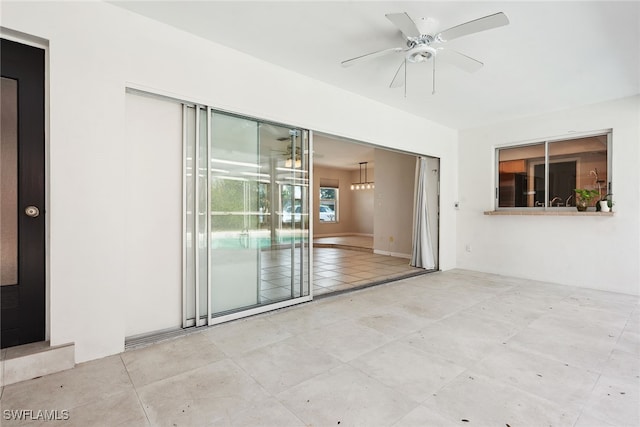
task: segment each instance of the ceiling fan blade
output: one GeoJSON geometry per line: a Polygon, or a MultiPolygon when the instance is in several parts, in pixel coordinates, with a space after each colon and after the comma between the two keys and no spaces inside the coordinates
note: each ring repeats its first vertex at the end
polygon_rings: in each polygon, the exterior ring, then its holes
{"type": "Polygon", "coordinates": [[[421,34],[414,21],[410,18],[406,12],[404,13],[386,14],[385,16],[407,37],[420,37],[421,34]]]}
{"type": "Polygon", "coordinates": [[[477,71],[483,67],[483,63],[475,59],[454,50],[442,48],[439,48],[437,56],[447,62],[463,70],[471,73],[477,71]]]}
{"type": "Polygon", "coordinates": [[[394,48],[386,49],[370,53],[340,62],[343,67],[348,67],[356,64],[360,62],[376,58],[387,55],[393,53],[403,51],[404,49],[400,47],[394,48]]]}
{"type": "Polygon", "coordinates": [[[401,63],[394,76],[394,77],[389,86],[391,88],[397,88],[403,86],[405,83],[405,72],[404,68],[406,67],[406,59],[404,59],[401,63]]]}
{"type": "Polygon", "coordinates": [[[501,12],[491,15],[461,24],[438,33],[435,37],[435,39],[441,42],[445,42],[457,38],[471,34],[495,28],[509,24],[509,20],[505,14],[501,12]]]}

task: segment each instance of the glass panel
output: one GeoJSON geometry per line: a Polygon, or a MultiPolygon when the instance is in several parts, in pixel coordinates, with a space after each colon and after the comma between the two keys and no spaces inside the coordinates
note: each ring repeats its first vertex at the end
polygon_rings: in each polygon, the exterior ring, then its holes
{"type": "Polygon", "coordinates": [[[18,190],[17,179],[17,150],[18,146],[17,133],[17,80],[2,77],[0,90],[1,98],[1,127],[0,164],[0,180],[1,184],[0,203],[1,208],[0,215],[0,245],[1,249],[0,280],[0,286],[18,284],[18,213],[17,194],[18,190]]]}
{"type": "Polygon", "coordinates": [[[545,205],[545,175],[544,171],[545,155],[544,144],[531,145],[498,150],[499,160],[499,192],[498,197],[499,207],[539,207],[545,205]]]}
{"type": "Polygon", "coordinates": [[[213,287],[212,300],[215,314],[281,301],[309,294],[308,277],[308,159],[306,132],[216,113],[213,122],[212,155],[212,261],[213,287]],[[230,256],[223,270],[218,261],[223,240],[230,256]],[[222,284],[221,280],[233,286],[222,284]]]}
{"type": "Polygon", "coordinates": [[[260,229],[260,216],[258,198],[258,182],[269,178],[268,172],[263,171],[259,159],[258,122],[218,113],[212,113],[211,121],[212,133],[210,157],[211,179],[210,195],[211,199],[211,273],[212,289],[211,300],[213,313],[218,314],[258,304],[260,248],[264,236],[260,229]]]}
{"type": "Polygon", "coordinates": [[[195,120],[196,115],[195,108],[189,107],[186,110],[184,127],[186,135],[185,146],[186,154],[185,165],[186,215],[185,219],[186,247],[186,301],[185,306],[186,312],[185,316],[187,320],[195,319],[195,240],[195,217],[194,213],[196,208],[195,203],[195,173],[194,175],[195,165],[196,131],[195,120]]]}
{"type": "Polygon", "coordinates": [[[549,143],[549,206],[575,206],[575,194],[574,189],[578,188],[596,190],[600,194],[589,203],[592,205],[607,195],[608,174],[607,165],[607,135],[597,136],[549,143]]]}
{"type": "Polygon", "coordinates": [[[208,225],[207,210],[208,174],[207,165],[208,153],[207,110],[199,107],[198,112],[198,152],[197,161],[198,165],[197,184],[197,192],[198,196],[197,207],[198,216],[197,221],[197,227],[198,239],[197,254],[198,294],[198,313],[200,318],[206,319],[206,315],[208,310],[208,285],[207,281],[208,277],[208,249],[207,245],[208,225]]]}

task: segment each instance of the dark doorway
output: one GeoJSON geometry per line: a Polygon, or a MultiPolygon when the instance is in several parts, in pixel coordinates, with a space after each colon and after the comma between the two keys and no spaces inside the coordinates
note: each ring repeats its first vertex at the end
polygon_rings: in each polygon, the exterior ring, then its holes
{"type": "Polygon", "coordinates": [[[1,89],[2,121],[0,160],[2,186],[1,195],[0,231],[2,250],[1,263],[1,330],[0,343],[2,348],[45,340],[45,202],[44,87],[44,50],[3,39],[0,48],[2,85],[1,89]]]}

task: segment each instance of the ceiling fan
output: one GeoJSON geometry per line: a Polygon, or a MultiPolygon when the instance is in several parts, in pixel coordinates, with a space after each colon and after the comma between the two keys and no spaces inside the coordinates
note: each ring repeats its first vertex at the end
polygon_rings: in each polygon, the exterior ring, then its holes
{"type": "Polygon", "coordinates": [[[397,70],[390,85],[391,88],[403,86],[406,94],[406,83],[407,63],[420,63],[431,59],[433,67],[432,93],[435,93],[436,56],[468,72],[474,72],[480,69],[484,64],[477,60],[461,53],[443,46],[447,41],[475,33],[495,28],[509,24],[507,16],[503,13],[499,12],[458,25],[434,34],[429,34],[427,27],[432,25],[434,21],[430,19],[422,19],[423,30],[419,29],[418,25],[411,19],[407,13],[394,13],[385,15],[402,33],[406,39],[406,47],[397,47],[385,49],[342,61],[341,66],[348,67],[372,59],[396,53],[404,52],[404,58],[397,70]]]}

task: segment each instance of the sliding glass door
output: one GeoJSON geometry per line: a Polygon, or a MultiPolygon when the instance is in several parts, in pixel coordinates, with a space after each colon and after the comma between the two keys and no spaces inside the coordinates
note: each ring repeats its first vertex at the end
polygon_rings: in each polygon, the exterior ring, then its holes
{"type": "Polygon", "coordinates": [[[258,185],[269,177],[268,171],[263,171],[260,162],[258,126],[256,121],[220,114],[212,113],[211,122],[212,131],[210,167],[211,175],[210,187],[211,199],[211,247],[210,272],[212,280],[211,302],[213,314],[255,305],[259,303],[261,234],[259,220],[258,185]]]}
{"type": "Polygon", "coordinates": [[[227,315],[309,296],[309,152],[307,131],[215,111],[199,106],[184,106],[185,168],[185,234],[184,273],[185,326],[209,324],[227,315]]]}

